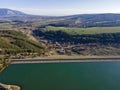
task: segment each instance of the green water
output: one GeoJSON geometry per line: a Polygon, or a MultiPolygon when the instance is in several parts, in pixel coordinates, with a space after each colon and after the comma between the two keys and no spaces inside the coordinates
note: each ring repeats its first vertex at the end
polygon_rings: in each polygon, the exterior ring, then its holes
{"type": "Polygon", "coordinates": [[[120,90],[120,63],[116,62],[105,63],[105,62],[103,63],[69,63],[51,64],[28,64],[12,65],[0,74],[0,82],[4,83],[13,84],[17,84],[21,86],[22,86],[23,89],[21,90],[120,90]]]}

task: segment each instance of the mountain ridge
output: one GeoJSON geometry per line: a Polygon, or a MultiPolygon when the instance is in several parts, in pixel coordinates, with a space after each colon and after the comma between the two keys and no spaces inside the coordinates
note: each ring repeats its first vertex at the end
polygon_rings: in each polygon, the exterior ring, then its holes
{"type": "Polygon", "coordinates": [[[10,9],[4,8],[0,8],[0,17],[5,17],[18,16],[26,16],[29,15],[20,11],[10,9]]]}
{"type": "Polygon", "coordinates": [[[120,26],[120,14],[118,13],[108,13],[92,14],[79,14],[75,15],[61,16],[49,16],[33,15],[24,13],[20,11],[8,9],[1,8],[3,9],[0,9],[0,20],[5,20],[14,21],[18,20],[21,21],[25,21],[40,22],[41,24],[42,25],[47,25],[61,27],[61,26],[66,27],[78,27],[82,28],[91,27],[101,27],[116,26],[120,26]],[[43,23],[44,21],[44,24],[43,23]]]}

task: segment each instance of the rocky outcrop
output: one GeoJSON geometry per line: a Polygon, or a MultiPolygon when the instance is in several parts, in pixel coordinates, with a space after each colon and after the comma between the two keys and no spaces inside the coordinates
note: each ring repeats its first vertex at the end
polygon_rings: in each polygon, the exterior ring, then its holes
{"type": "Polygon", "coordinates": [[[16,85],[8,85],[0,83],[0,90],[20,90],[20,87],[16,85]]]}

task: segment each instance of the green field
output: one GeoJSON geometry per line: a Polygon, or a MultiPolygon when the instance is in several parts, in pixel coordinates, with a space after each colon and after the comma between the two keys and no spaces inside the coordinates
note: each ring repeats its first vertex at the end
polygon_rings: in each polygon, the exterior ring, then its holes
{"type": "Polygon", "coordinates": [[[71,35],[75,35],[88,34],[97,34],[110,33],[120,33],[120,27],[99,27],[85,28],[68,28],[62,27],[58,27],[46,26],[48,27],[44,28],[44,30],[49,31],[62,31],[67,33],[71,35]]]}

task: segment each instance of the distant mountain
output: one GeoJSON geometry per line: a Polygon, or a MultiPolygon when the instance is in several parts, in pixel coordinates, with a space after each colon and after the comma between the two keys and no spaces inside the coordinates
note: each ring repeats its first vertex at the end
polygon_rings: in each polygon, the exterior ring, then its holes
{"type": "Polygon", "coordinates": [[[19,11],[8,9],[0,8],[0,17],[6,17],[19,16],[26,16],[28,15],[24,13],[19,11]]]}
{"type": "Polygon", "coordinates": [[[120,14],[113,14],[110,13],[106,14],[86,14],[76,15],[61,17],[65,19],[63,20],[51,23],[50,25],[54,26],[58,26],[59,28],[59,26],[72,27],[94,27],[98,26],[96,27],[109,26],[107,27],[112,26],[120,26],[120,14]]]}
{"type": "Polygon", "coordinates": [[[89,27],[103,27],[116,26],[120,26],[120,14],[114,14],[110,13],[102,14],[82,14],[78,15],[64,16],[58,16],[60,17],[52,16],[48,16],[32,15],[26,14],[22,12],[14,10],[8,9],[0,9],[0,20],[4,20],[17,21],[23,21],[38,22],[42,24],[40,25],[45,25],[45,26],[47,25],[61,27],[84,27],[82,28],[89,27]]]}

